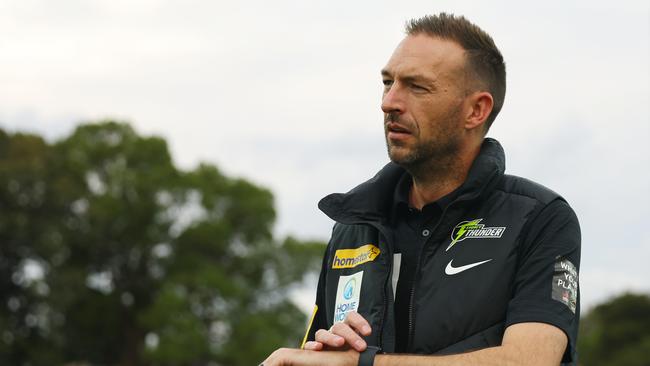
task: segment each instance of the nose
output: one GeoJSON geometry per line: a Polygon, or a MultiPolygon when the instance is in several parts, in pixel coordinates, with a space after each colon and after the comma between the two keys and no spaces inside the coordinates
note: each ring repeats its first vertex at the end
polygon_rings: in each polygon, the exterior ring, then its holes
{"type": "Polygon", "coordinates": [[[394,83],[388,87],[384,91],[381,106],[382,111],[385,113],[398,113],[400,114],[404,112],[404,107],[405,107],[402,90],[398,83],[394,83]]]}

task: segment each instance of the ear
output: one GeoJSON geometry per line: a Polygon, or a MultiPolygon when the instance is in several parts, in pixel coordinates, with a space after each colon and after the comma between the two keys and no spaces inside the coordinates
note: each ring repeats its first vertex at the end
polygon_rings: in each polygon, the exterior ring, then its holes
{"type": "Polygon", "coordinates": [[[474,129],[478,127],[482,127],[493,109],[494,102],[492,96],[489,92],[481,91],[483,92],[475,92],[467,97],[467,106],[464,127],[469,130],[474,129]]]}

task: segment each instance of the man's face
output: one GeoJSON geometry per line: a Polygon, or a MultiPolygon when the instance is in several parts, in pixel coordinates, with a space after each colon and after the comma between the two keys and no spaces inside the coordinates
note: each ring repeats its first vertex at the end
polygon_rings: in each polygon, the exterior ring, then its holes
{"type": "Polygon", "coordinates": [[[384,89],[381,107],[384,113],[384,127],[389,157],[396,163],[406,167],[419,165],[423,163],[449,158],[457,153],[462,143],[463,131],[462,108],[465,95],[464,52],[461,46],[451,41],[420,34],[406,37],[398,46],[382,71],[384,89]]]}

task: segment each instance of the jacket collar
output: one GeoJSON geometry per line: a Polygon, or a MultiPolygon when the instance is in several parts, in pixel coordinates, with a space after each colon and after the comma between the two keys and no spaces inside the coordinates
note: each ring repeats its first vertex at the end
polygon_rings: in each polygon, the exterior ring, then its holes
{"type": "MultiPolygon", "coordinates": [[[[350,223],[360,221],[373,221],[386,222],[390,216],[395,187],[402,175],[407,173],[403,168],[392,162],[386,165],[371,179],[359,185],[347,193],[333,193],[323,198],[318,205],[324,213],[334,220],[343,223],[350,223]]],[[[466,180],[459,189],[456,200],[473,200],[490,191],[503,175],[505,170],[505,155],[503,149],[497,140],[490,138],[486,138],[483,143],[479,154],[472,164],[466,180]]]]}

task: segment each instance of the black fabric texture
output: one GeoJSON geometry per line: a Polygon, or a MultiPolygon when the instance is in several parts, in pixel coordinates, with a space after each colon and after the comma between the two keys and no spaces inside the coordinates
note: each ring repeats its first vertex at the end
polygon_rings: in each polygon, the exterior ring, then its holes
{"type": "MultiPolygon", "coordinates": [[[[554,192],[527,179],[505,174],[505,157],[502,147],[496,140],[487,138],[484,142],[480,153],[473,163],[466,180],[457,190],[449,203],[443,205],[429,236],[417,249],[415,271],[412,275],[412,324],[406,337],[406,353],[422,354],[456,353],[500,345],[505,327],[524,322],[541,322],[550,324],[564,331],[570,341],[562,362],[575,365],[579,308],[579,290],[573,304],[571,295],[558,297],[557,263],[570,263],[579,271],[580,259],[580,231],[577,217],[564,199],[554,192]]],[[[325,254],[317,291],[317,313],[307,337],[313,340],[316,329],[327,329],[332,325],[339,278],[363,272],[358,312],[371,323],[372,334],[365,338],[369,345],[381,346],[387,353],[396,352],[396,330],[401,352],[403,345],[402,314],[396,316],[395,296],[391,281],[393,254],[405,244],[394,221],[396,187],[406,172],[400,167],[390,162],[371,179],[346,193],[331,194],[319,202],[319,208],[336,222],[325,254]],[[377,257],[349,268],[333,268],[332,261],[339,251],[358,248],[368,244],[375,245],[380,252],[377,257]]],[[[407,226],[419,221],[405,221],[407,226]]]]}
{"type": "Polygon", "coordinates": [[[395,309],[396,353],[407,353],[409,335],[411,296],[414,283],[414,278],[417,268],[419,254],[429,238],[431,230],[438,223],[444,208],[455,198],[456,191],[452,192],[436,201],[426,205],[420,210],[411,206],[409,202],[409,194],[412,184],[412,178],[405,172],[396,187],[393,200],[391,224],[395,234],[394,254],[401,254],[401,262],[399,280],[396,287],[395,302],[395,309]]]}

